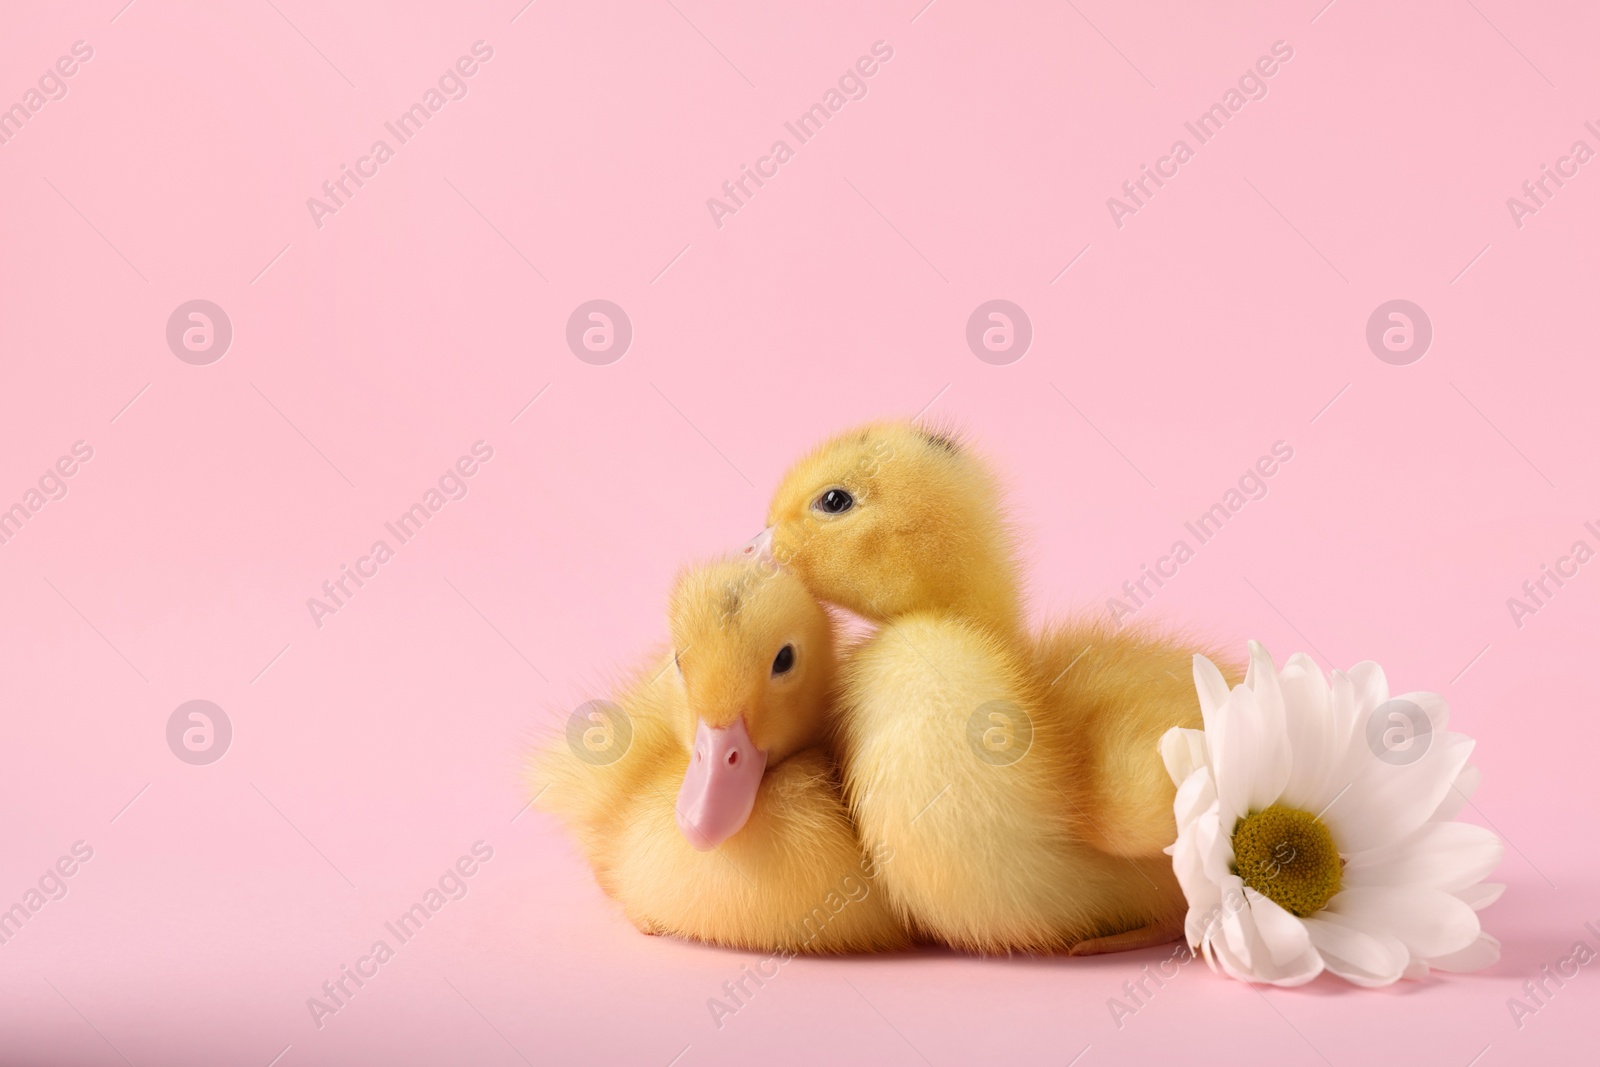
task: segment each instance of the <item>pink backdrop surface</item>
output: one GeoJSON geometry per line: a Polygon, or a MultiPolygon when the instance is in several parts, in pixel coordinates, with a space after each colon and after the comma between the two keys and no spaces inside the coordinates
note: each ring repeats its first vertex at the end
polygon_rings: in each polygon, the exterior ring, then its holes
{"type": "Polygon", "coordinates": [[[1350,0],[1192,5],[900,3],[755,5],[689,0],[597,5],[551,0],[412,5],[101,0],[8,6],[0,39],[0,149],[0,507],[21,506],[0,547],[0,904],[57,888],[0,949],[0,1060],[7,1064],[677,1063],[1117,1063],[1196,1055],[1198,1062],[1510,1064],[1591,1055],[1600,976],[1586,967],[1535,1003],[1522,984],[1600,938],[1594,658],[1600,563],[1561,563],[1578,540],[1600,549],[1593,322],[1600,151],[1600,14],[1591,5],[1429,0],[1391,10],[1350,0]],[[1097,612],[1279,441],[1294,457],[1138,613],[1233,643],[1311,652],[1327,668],[1377,658],[1397,689],[1435,688],[1478,744],[1485,782],[1466,815],[1504,836],[1506,897],[1484,915],[1506,952],[1492,971],[1360,992],[1325,979],[1299,991],[1260,991],[1188,966],[1120,1026],[1107,1003],[1170,950],[1084,960],[975,960],[933,951],[888,958],[792,962],[719,1028],[706,1004],[758,957],[637,935],[517,782],[521,754],[664,637],[664,596],[676,567],[746,539],[787,463],[822,435],[871,417],[920,413],[964,427],[1003,470],[1028,550],[1033,611],[1097,612]],[[493,852],[451,901],[320,1027],[306,1005],[475,844],[493,852]],[[213,701],[232,728],[222,759],[190,764],[167,739],[175,708],[213,701]],[[981,359],[967,341],[968,317],[994,298],[1022,308],[1032,341],[981,359]],[[622,308],[633,336],[599,353],[568,345],[568,317],[597,298],[622,308]],[[405,544],[385,530],[481,441],[474,473],[405,544]],[[1368,319],[1392,300],[1410,300],[1411,344],[1369,345],[1368,319]],[[1520,618],[1507,605],[1546,564],[1570,575],[1520,618]],[[371,575],[330,614],[307,607],[348,565],[371,575]],[[841,86],[836,113],[803,143],[786,126],[841,86]],[[734,203],[721,190],[745,165],[770,175],[734,203]],[[1221,101],[1228,122],[1203,142],[1187,126],[1221,101]],[[386,127],[420,102],[427,121],[402,140],[386,127]],[[361,561],[379,538],[394,551],[375,571],[361,561]]]}

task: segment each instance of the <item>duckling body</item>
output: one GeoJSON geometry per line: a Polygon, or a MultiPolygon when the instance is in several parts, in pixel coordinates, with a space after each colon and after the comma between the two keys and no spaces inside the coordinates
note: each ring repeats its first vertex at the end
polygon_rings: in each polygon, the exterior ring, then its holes
{"type": "Polygon", "coordinates": [[[982,628],[958,619],[915,613],[890,621],[847,662],[839,747],[848,797],[864,838],[889,842],[896,858],[882,873],[890,898],[918,930],[960,949],[984,953],[1063,951],[1123,931],[1182,922],[1182,899],[1166,857],[1127,859],[1096,848],[1090,826],[1094,792],[1086,787],[1085,759],[1067,725],[1038,685],[1023,650],[1009,648],[982,628]]]}
{"type": "Polygon", "coordinates": [[[601,886],[640,930],[745,949],[794,953],[837,953],[896,949],[908,944],[908,934],[880,887],[890,852],[863,846],[842,799],[834,763],[822,748],[836,663],[826,615],[792,577],[756,575],[749,566],[722,566],[693,571],[680,582],[672,605],[676,653],[664,655],[622,691],[611,711],[597,710],[593,748],[560,739],[543,753],[532,776],[543,806],[559,815],[575,835],[601,886]],[[730,783],[697,778],[696,764],[713,756],[727,775],[741,770],[728,757],[765,765],[754,769],[760,784],[732,782],[732,788],[753,790],[746,815],[733,826],[718,792],[730,783]],[[775,651],[786,647],[791,668],[772,675],[775,651]],[[737,740],[717,750],[717,738],[737,740]]]}
{"type": "MultiPolygon", "coordinates": [[[[1160,738],[1170,726],[1198,729],[1203,725],[1192,679],[1192,656],[1198,651],[1220,664],[1226,661],[1221,654],[1147,630],[1117,627],[1109,622],[1079,622],[1048,627],[1032,641],[1033,676],[1051,680],[1052,705],[1080,752],[1085,794],[1084,832],[1096,846],[1113,854],[1134,857],[1159,857],[1176,836],[1173,808],[1175,789],[1160,757],[1160,738]]],[[[1243,679],[1231,665],[1223,668],[1232,685],[1243,679]]]]}
{"type": "Polygon", "coordinates": [[[1022,626],[1014,548],[990,472],[974,455],[947,437],[891,422],[840,435],[797,464],[780,488],[769,513],[772,557],[820,596],[881,624],[877,633],[854,650],[842,671],[839,748],[847,796],[863,836],[890,844],[896,860],[882,875],[891,900],[918,930],[973,951],[1108,951],[1161,943],[1179,937],[1185,902],[1162,849],[1174,839],[1173,788],[1160,760],[1158,738],[1169,726],[1198,724],[1199,704],[1187,677],[1190,652],[1177,642],[1090,626],[1058,627],[1032,638],[1022,626]]]}

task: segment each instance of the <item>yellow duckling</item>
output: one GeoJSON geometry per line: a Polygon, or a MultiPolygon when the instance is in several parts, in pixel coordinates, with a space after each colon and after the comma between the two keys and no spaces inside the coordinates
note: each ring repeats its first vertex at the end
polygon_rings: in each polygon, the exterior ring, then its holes
{"type": "Polygon", "coordinates": [[[745,552],[770,556],[819,597],[880,624],[878,632],[854,651],[842,672],[838,742],[846,793],[864,840],[887,842],[896,857],[881,879],[892,901],[913,926],[957,947],[982,952],[1069,950],[1080,955],[1164,943],[1181,935],[1184,900],[1162,848],[1175,838],[1172,785],[1159,755],[1159,737],[1169,726],[1200,726],[1199,704],[1190,681],[1192,650],[1155,637],[1099,625],[1057,628],[1035,639],[1024,633],[1014,545],[991,471],[971,450],[948,435],[922,431],[907,423],[883,423],[839,435],[793,466],[771,502],[767,530],[745,552]]]}
{"type": "Polygon", "coordinates": [[[828,614],[796,578],[738,560],[690,570],[675,585],[670,611],[674,648],[624,689],[616,705],[605,706],[540,755],[531,774],[533,789],[549,786],[539,800],[572,830],[602,886],[641,931],[763,951],[838,953],[902,948],[910,938],[880,889],[879,875],[889,851],[864,849],[841,799],[835,765],[821,748],[829,726],[837,663],[828,614]]]}

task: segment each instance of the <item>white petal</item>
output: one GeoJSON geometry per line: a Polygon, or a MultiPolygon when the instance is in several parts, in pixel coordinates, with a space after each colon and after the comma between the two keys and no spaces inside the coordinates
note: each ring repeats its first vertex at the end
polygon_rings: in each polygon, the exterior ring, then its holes
{"type": "Polygon", "coordinates": [[[1206,958],[1214,970],[1219,970],[1234,979],[1247,982],[1253,980],[1253,974],[1247,959],[1243,959],[1224,939],[1214,936],[1204,943],[1206,958]]]}
{"type": "Polygon", "coordinates": [[[1314,979],[1323,969],[1323,964],[1300,921],[1271,901],[1240,884],[1232,890],[1242,894],[1243,907],[1225,908],[1209,944],[1217,962],[1228,975],[1238,979],[1287,987],[1302,985],[1314,979]]]}
{"type": "Polygon", "coordinates": [[[1245,711],[1243,704],[1252,699],[1248,690],[1241,688],[1230,694],[1225,703],[1213,713],[1206,727],[1210,761],[1224,821],[1235,820],[1247,813],[1250,793],[1250,776],[1254,768],[1255,747],[1253,706],[1245,711]]]}
{"type": "Polygon", "coordinates": [[[1325,962],[1315,948],[1308,942],[1304,951],[1296,958],[1275,969],[1273,975],[1268,979],[1273,985],[1287,988],[1305,985],[1319,976],[1325,968],[1325,962]]]}
{"type": "Polygon", "coordinates": [[[1504,847],[1495,834],[1483,827],[1459,822],[1428,822],[1416,833],[1399,843],[1351,856],[1344,870],[1343,884],[1353,887],[1393,886],[1417,886],[1456,891],[1478,883],[1499,865],[1504,847]]]}
{"type": "Polygon", "coordinates": [[[1469,763],[1462,770],[1438,808],[1430,818],[1435,821],[1447,821],[1456,818],[1475,792],[1481,781],[1481,772],[1477,766],[1469,763]]]}
{"type": "Polygon", "coordinates": [[[1246,908],[1228,906],[1230,895],[1235,894],[1242,900],[1242,881],[1238,887],[1224,885],[1223,891],[1223,905],[1219,913],[1214,916],[1208,940],[1218,955],[1219,962],[1230,976],[1247,981],[1255,972],[1250,950],[1254,942],[1253,930],[1247,929],[1248,917],[1246,908]]]}
{"type": "MultiPolygon", "coordinates": [[[[1223,832],[1221,825],[1222,816],[1219,801],[1195,819],[1196,839],[1206,878],[1225,888],[1232,880],[1238,880],[1231,870],[1234,859],[1231,834],[1223,832]]],[[[1228,817],[1230,827],[1234,821],[1228,817]]]]}
{"type": "Polygon", "coordinates": [[[1389,699],[1389,690],[1383,669],[1375,661],[1364,661],[1352,667],[1348,673],[1355,695],[1358,712],[1363,718],[1389,699]]]}
{"type": "Polygon", "coordinates": [[[1271,982],[1261,969],[1252,965],[1249,945],[1258,942],[1256,937],[1240,932],[1230,937],[1214,935],[1206,944],[1209,950],[1207,959],[1213,962],[1213,969],[1217,969],[1237,980],[1249,982],[1271,982]]]}
{"type": "Polygon", "coordinates": [[[1480,933],[1476,941],[1465,949],[1443,956],[1430,958],[1426,961],[1429,965],[1438,969],[1455,973],[1461,973],[1480,970],[1490,966],[1499,961],[1501,946],[1497,939],[1486,933],[1480,933]]]}
{"type": "Polygon", "coordinates": [[[1291,773],[1284,789],[1283,803],[1304,810],[1318,811],[1332,797],[1325,786],[1344,753],[1336,728],[1329,690],[1321,671],[1310,657],[1297,652],[1289,659],[1279,677],[1285,712],[1286,737],[1288,742],[1291,773]]]}
{"type": "Polygon", "coordinates": [[[1185,940],[1193,949],[1197,949],[1203,944],[1209,919],[1208,915],[1209,909],[1199,906],[1198,902],[1192,902],[1190,908],[1185,917],[1185,940]]]}
{"type": "Polygon", "coordinates": [[[1274,966],[1281,967],[1302,956],[1310,946],[1310,940],[1302,921],[1273,901],[1246,886],[1244,891],[1257,932],[1274,966]]]}
{"type": "Polygon", "coordinates": [[[1378,987],[1391,984],[1403,975],[1410,961],[1410,953],[1402,942],[1391,934],[1361,929],[1325,911],[1303,921],[1312,942],[1328,970],[1354,984],[1369,987],[1378,987]]]}
{"type": "Polygon", "coordinates": [[[1216,712],[1213,725],[1207,728],[1213,770],[1224,817],[1241,817],[1251,811],[1259,811],[1278,800],[1289,773],[1287,746],[1281,707],[1275,703],[1265,707],[1252,691],[1239,687],[1230,694],[1227,704],[1216,712]]]}
{"type": "Polygon", "coordinates": [[[1206,657],[1196,654],[1193,660],[1193,671],[1196,688],[1202,712],[1202,721],[1209,735],[1216,711],[1226,703],[1229,695],[1229,688],[1226,681],[1216,666],[1206,657]]]}
{"type": "Polygon", "coordinates": [[[1176,792],[1174,802],[1174,812],[1177,826],[1180,831],[1187,827],[1202,813],[1216,803],[1217,797],[1214,781],[1208,767],[1202,766],[1183,780],[1176,792]]]}
{"type": "MultiPolygon", "coordinates": [[[[1355,665],[1348,674],[1335,670],[1333,674],[1334,743],[1339,753],[1325,785],[1326,793],[1310,810],[1319,811],[1351,783],[1360,779],[1376,759],[1368,733],[1375,712],[1387,699],[1387,685],[1380,667],[1370,661],[1355,665]]],[[[1430,733],[1424,745],[1437,740],[1430,733]]],[[[1389,729],[1392,725],[1386,721],[1382,729],[1389,729]]]]}
{"type": "Polygon", "coordinates": [[[1252,810],[1258,810],[1278,801],[1291,771],[1285,704],[1277,672],[1267,651],[1259,642],[1251,641],[1250,646],[1251,659],[1249,670],[1254,682],[1250,687],[1255,700],[1260,732],[1259,769],[1256,778],[1256,789],[1252,791],[1252,810]]]}
{"type": "Polygon", "coordinates": [[[1481,883],[1455,891],[1454,895],[1470,906],[1476,911],[1480,911],[1497,901],[1507,888],[1504,884],[1486,883],[1481,883]]]}
{"type": "Polygon", "coordinates": [[[1181,785],[1198,768],[1206,765],[1206,744],[1204,731],[1174,727],[1163,733],[1160,742],[1160,750],[1164,765],[1174,784],[1181,785]]]}
{"type": "Polygon", "coordinates": [[[1269,680],[1271,684],[1276,685],[1277,673],[1270,654],[1259,641],[1251,640],[1247,643],[1249,658],[1244,685],[1259,694],[1264,681],[1269,680]]]}
{"type": "Polygon", "coordinates": [[[1173,872],[1192,909],[1209,903],[1208,898],[1214,894],[1220,901],[1220,890],[1216,889],[1216,881],[1207,875],[1206,856],[1199,838],[1201,828],[1197,820],[1181,830],[1176,841],[1170,848],[1173,859],[1173,872]]]}
{"type": "Polygon", "coordinates": [[[1343,742],[1348,743],[1353,733],[1355,725],[1360,716],[1360,710],[1356,687],[1348,674],[1338,670],[1334,670],[1331,677],[1330,690],[1330,699],[1333,710],[1337,736],[1343,742]]]}
{"type": "Polygon", "coordinates": [[[1236,878],[1230,871],[1233,861],[1231,840],[1219,833],[1217,803],[1213,804],[1181,830],[1176,841],[1166,850],[1173,858],[1173,872],[1192,908],[1202,906],[1201,896],[1221,892],[1220,885],[1229,878],[1236,878]]]}
{"type": "Polygon", "coordinates": [[[1400,939],[1411,953],[1424,959],[1448,955],[1466,948],[1478,938],[1480,928],[1476,913],[1457,897],[1436,889],[1408,887],[1354,888],[1342,890],[1328,904],[1325,911],[1355,927],[1373,933],[1389,933],[1400,939]]]}
{"type": "Polygon", "coordinates": [[[1389,699],[1409,702],[1415,705],[1427,715],[1432,733],[1437,736],[1447,733],[1449,720],[1448,703],[1442,695],[1429,691],[1414,691],[1397,695],[1389,699]]]}
{"type": "Polygon", "coordinates": [[[1321,814],[1342,854],[1350,855],[1397,842],[1420,828],[1446,797],[1470,754],[1473,742],[1456,734],[1434,740],[1414,763],[1399,765],[1387,763],[1366,752],[1360,768],[1344,791],[1321,814]]]}
{"type": "Polygon", "coordinates": [[[1355,778],[1371,758],[1363,736],[1359,736],[1361,719],[1354,686],[1349,677],[1336,669],[1331,676],[1329,701],[1332,723],[1331,747],[1326,755],[1327,769],[1317,793],[1312,795],[1303,810],[1320,812],[1332,802],[1355,778]]]}
{"type": "Polygon", "coordinates": [[[1431,692],[1413,692],[1388,699],[1371,710],[1364,710],[1356,724],[1350,755],[1360,758],[1364,747],[1355,743],[1356,738],[1363,741],[1365,751],[1388,764],[1406,764],[1414,762],[1424,754],[1431,745],[1437,745],[1448,736],[1448,709],[1442,697],[1431,692]]]}
{"type": "Polygon", "coordinates": [[[1197,900],[1191,900],[1190,908],[1185,917],[1185,940],[1193,949],[1202,946],[1209,937],[1216,906],[1220,903],[1220,893],[1215,900],[1207,904],[1197,900]]]}
{"type": "Polygon", "coordinates": [[[1284,689],[1286,701],[1297,700],[1309,703],[1326,703],[1329,693],[1326,678],[1314,659],[1304,652],[1296,652],[1287,659],[1283,669],[1279,672],[1280,686],[1284,689]],[[1294,696],[1289,695],[1292,689],[1294,696]]]}

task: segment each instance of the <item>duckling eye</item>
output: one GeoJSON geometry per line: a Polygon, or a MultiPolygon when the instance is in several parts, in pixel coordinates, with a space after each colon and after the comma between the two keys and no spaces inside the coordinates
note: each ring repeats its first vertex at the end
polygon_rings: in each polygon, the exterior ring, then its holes
{"type": "Polygon", "coordinates": [[[843,489],[834,488],[827,491],[819,497],[814,506],[817,510],[830,514],[841,514],[852,508],[855,502],[851,494],[843,489]]]}
{"type": "Polygon", "coordinates": [[[773,663],[772,672],[773,676],[784,674],[792,669],[794,661],[793,645],[784,645],[777,654],[773,663]]]}

